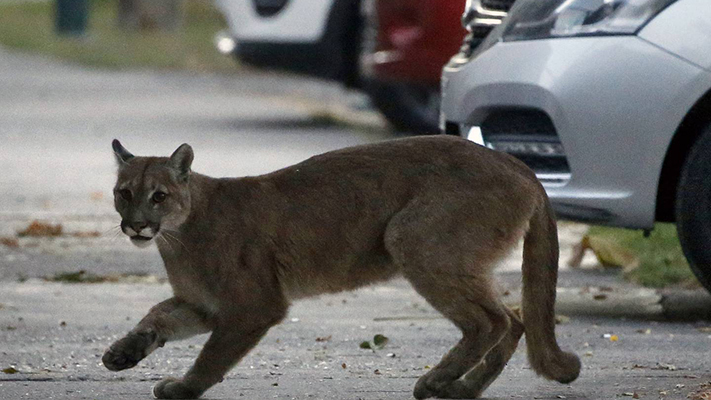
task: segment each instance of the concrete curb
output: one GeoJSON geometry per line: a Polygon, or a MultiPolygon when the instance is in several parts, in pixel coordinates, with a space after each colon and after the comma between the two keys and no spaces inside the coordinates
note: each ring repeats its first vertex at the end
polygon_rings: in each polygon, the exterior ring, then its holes
{"type": "MultiPolygon", "coordinates": [[[[695,290],[680,290],[672,292],[665,292],[653,289],[643,288],[618,288],[614,289],[592,288],[558,288],[557,292],[556,309],[557,313],[569,316],[579,316],[657,320],[684,321],[711,320],[711,295],[703,289],[695,290]]],[[[504,297],[504,302],[510,306],[520,305],[520,294],[514,294],[504,297]]]]}

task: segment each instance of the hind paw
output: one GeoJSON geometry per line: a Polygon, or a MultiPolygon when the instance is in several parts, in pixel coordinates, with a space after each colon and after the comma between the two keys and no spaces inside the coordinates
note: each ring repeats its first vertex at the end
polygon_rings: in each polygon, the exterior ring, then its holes
{"type": "Polygon", "coordinates": [[[430,398],[451,399],[471,399],[478,398],[482,392],[482,385],[462,380],[438,381],[430,379],[425,375],[418,380],[413,393],[414,397],[419,400],[430,398]]]}
{"type": "Polygon", "coordinates": [[[195,399],[199,397],[201,393],[200,391],[188,387],[182,380],[173,378],[165,378],[153,387],[153,395],[158,399],[195,399]]]}

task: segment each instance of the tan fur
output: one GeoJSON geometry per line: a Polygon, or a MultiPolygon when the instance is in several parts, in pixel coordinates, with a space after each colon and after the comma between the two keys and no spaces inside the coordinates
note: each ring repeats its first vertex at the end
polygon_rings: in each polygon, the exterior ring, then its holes
{"type": "MultiPolygon", "coordinates": [[[[125,233],[143,232],[158,244],[175,297],[154,307],[135,329],[108,349],[102,361],[112,371],[131,367],[165,342],[209,331],[213,332],[194,365],[182,379],[163,380],[153,390],[158,398],[196,398],[217,382],[260,340],[267,330],[283,318],[291,301],[308,296],[350,290],[401,275],[410,281],[415,290],[462,331],[464,337],[441,361],[415,384],[414,397],[477,398],[501,372],[525,330],[527,337],[529,358],[536,373],[566,383],[577,378],[581,366],[576,355],[562,352],[555,341],[553,311],[558,262],[556,226],[545,192],[530,169],[512,157],[476,145],[462,139],[442,136],[404,139],[330,152],[264,176],[235,179],[215,179],[189,171],[193,150],[184,144],[169,158],[134,157],[115,140],[114,149],[120,164],[115,199],[125,233]],[[492,288],[492,269],[524,238],[524,276],[523,321],[500,302],[492,288]],[[152,197],[157,190],[167,193],[159,204],[152,197]]],[[[145,243],[147,238],[133,237],[134,243],[145,243]]]]}

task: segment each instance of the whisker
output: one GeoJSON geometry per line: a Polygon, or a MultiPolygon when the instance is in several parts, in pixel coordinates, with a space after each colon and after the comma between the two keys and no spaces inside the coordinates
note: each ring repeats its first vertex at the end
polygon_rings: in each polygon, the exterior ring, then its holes
{"type": "Polygon", "coordinates": [[[162,235],[158,235],[157,238],[158,239],[162,239],[169,248],[170,246],[171,251],[173,252],[175,251],[171,244],[170,243],[167,239],[167,238],[162,235]]]}
{"type": "Polygon", "coordinates": [[[174,234],[178,233],[179,232],[169,230],[166,230],[162,231],[166,237],[171,239],[179,243],[185,250],[189,252],[189,250],[185,244],[174,234]]]}

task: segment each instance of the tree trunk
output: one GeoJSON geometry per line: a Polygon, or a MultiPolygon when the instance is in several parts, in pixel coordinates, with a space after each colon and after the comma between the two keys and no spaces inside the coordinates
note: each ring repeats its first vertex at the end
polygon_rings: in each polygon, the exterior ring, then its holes
{"type": "Polygon", "coordinates": [[[140,30],[153,30],[170,31],[178,29],[182,24],[184,13],[184,0],[119,0],[118,19],[118,24],[120,28],[133,31],[140,30]]]}

